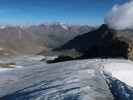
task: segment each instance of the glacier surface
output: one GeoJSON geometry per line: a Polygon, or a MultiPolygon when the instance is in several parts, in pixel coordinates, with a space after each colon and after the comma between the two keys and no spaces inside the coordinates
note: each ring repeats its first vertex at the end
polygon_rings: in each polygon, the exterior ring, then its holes
{"type": "MultiPolygon", "coordinates": [[[[10,70],[2,71],[2,69],[0,69],[0,100],[114,100],[115,96],[119,98],[123,96],[127,98],[131,98],[130,94],[132,91],[132,82],[128,77],[132,79],[132,70],[133,72],[132,66],[132,62],[130,61],[125,60],[109,59],[94,59],[80,60],[74,61],[64,62],[53,64],[46,64],[46,62],[40,62],[40,57],[34,56],[25,56],[21,57],[18,57],[14,59],[4,60],[0,62],[15,62],[20,67],[10,70]],[[115,84],[114,80],[117,80],[119,84],[115,84]],[[124,94],[122,90],[125,85],[125,89],[124,94]],[[113,93],[115,92],[119,93],[116,95],[113,93]],[[113,87],[116,86],[118,87],[114,89],[113,87]],[[118,88],[119,86],[120,84],[120,88],[118,88]]],[[[129,100],[133,100],[133,99],[126,99],[129,100]]],[[[118,99],[116,100],[120,100],[122,99],[118,99]]]]}

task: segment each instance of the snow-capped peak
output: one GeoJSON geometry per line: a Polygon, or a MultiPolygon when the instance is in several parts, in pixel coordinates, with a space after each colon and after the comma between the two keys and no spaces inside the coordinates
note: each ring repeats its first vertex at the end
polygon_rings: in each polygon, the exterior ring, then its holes
{"type": "Polygon", "coordinates": [[[2,26],[1,24],[0,29],[4,29],[8,26],[3,25],[2,26]]]}
{"type": "Polygon", "coordinates": [[[60,23],[61,27],[66,30],[68,30],[68,26],[66,24],[62,23],[60,23]]]}

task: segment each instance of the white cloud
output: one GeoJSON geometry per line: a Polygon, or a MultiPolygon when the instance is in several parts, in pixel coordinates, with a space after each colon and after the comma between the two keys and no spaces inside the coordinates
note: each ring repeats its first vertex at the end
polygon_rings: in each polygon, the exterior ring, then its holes
{"type": "Polygon", "coordinates": [[[124,4],[120,5],[115,5],[112,9],[107,15],[105,18],[105,23],[109,25],[110,28],[122,30],[120,29],[128,29],[126,28],[131,29],[133,29],[133,1],[131,1],[124,4]]]}

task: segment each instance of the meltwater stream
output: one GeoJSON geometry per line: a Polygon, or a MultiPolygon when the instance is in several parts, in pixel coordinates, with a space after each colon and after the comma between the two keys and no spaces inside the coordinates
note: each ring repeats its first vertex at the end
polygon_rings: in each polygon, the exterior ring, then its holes
{"type": "Polygon", "coordinates": [[[101,67],[104,62],[122,62],[125,60],[98,60],[94,59],[90,60],[85,60],[73,61],[65,62],[54,64],[47,64],[44,62],[40,62],[40,57],[29,56],[25,56],[23,57],[18,57],[14,59],[5,61],[7,62],[11,61],[16,63],[19,67],[14,69],[6,70],[0,72],[0,100],[114,100],[114,98],[112,94],[112,92],[105,79],[100,71],[102,67],[101,67]]]}

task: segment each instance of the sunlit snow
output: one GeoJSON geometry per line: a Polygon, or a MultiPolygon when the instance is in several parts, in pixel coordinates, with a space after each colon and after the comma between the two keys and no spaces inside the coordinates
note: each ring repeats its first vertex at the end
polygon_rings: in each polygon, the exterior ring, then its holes
{"type": "Polygon", "coordinates": [[[104,69],[107,73],[108,72],[114,77],[125,83],[130,86],[133,86],[133,63],[131,62],[126,63],[128,62],[123,62],[119,63],[117,62],[114,62],[110,63],[104,64],[104,69]]]}

